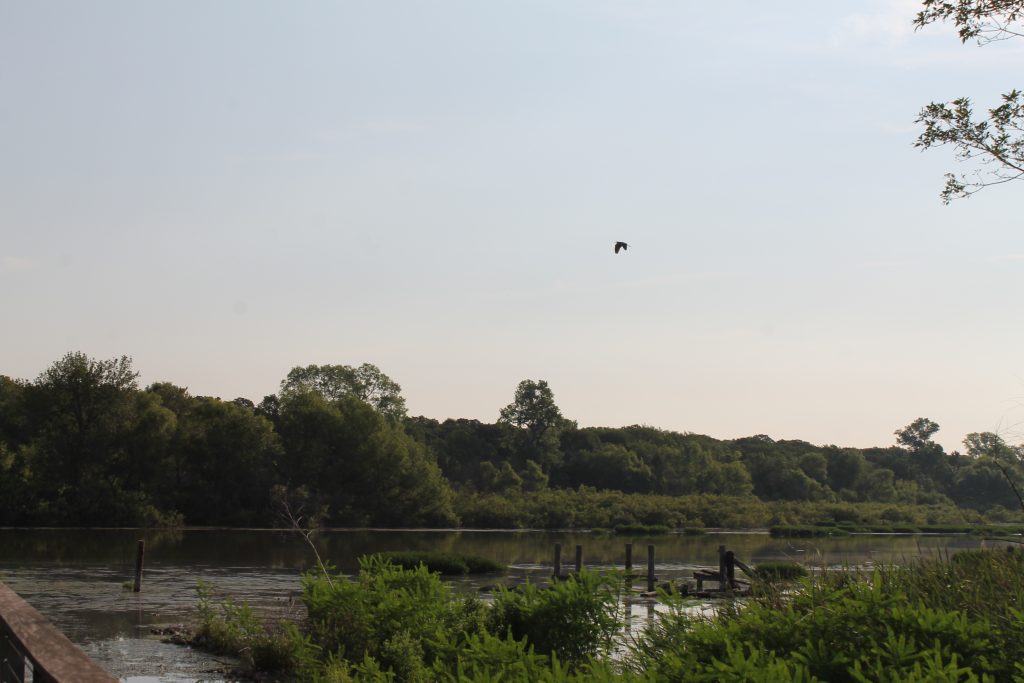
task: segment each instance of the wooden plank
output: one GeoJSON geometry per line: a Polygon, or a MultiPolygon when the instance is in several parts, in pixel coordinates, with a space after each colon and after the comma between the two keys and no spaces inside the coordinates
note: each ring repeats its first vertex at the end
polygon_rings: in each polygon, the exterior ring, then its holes
{"type": "Polygon", "coordinates": [[[0,630],[6,631],[14,644],[33,664],[33,680],[37,683],[117,683],[118,679],[101,668],[37,611],[4,584],[0,583],[0,630]]]}

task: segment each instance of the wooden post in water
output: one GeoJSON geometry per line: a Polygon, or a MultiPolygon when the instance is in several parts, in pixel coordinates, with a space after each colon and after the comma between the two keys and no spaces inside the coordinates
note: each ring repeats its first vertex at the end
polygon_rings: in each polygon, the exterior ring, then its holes
{"type": "Polygon", "coordinates": [[[725,554],[725,560],[727,581],[727,585],[730,590],[735,588],[735,560],[734,551],[728,550],[725,554]]]}
{"type": "Polygon", "coordinates": [[[726,579],[727,581],[726,559],[725,561],[726,548],[723,544],[718,547],[719,561],[719,589],[723,590],[727,587],[726,579]]]}
{"type": "Polygon", "coordinates": [[[135,574],[134,579],[133,592],[137,593],[141,591],[143,566],[145,541],[141,539],[137,543],[137,551],[135,567],[135,574]]]}
{"type": "Polygon", "coordinates": [[[655,583],[656,579],[655,574],[655,546],[652,544],[648,544],[648,557],[647,580],[647,591],[651,592],[655,590],[655,583]]]}
{"type": "Polygon", "coordinates": [[[582,559],[583,549],[582,545],[576,545],[575,554],[575,571],[578,575],[582,570],[582,559]]]}
{"type": "Polygon", "coordinates": [[[628,542],[625,546],[625,571],[627,575],[632,575],[632,556],[633,544],[628,542]]]}
{"type": "Polygon", "coordinates": [[[557,542],[554,546],[554,567],[553,574],[555,578],[560,578],[561,574],[561,544],[557,542]]]}

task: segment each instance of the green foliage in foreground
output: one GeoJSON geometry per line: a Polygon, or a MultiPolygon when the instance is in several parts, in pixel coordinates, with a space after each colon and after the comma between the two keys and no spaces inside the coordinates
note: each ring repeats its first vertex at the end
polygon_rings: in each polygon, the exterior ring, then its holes
{"type": "Polygon", "coordinates": [[[433,551],[390,551],[379,554],[394,565],[413,570],[422,564],[431,572],[438,572],[444,575],[460,575],[493,573],[505,571],[508,566],[490,559],[472,555],[433,551]]]}
{"type": "Polygon", "coordinates": [[[312,573],[303,578],[303,599],[308,616],[304,633],[293,623],[281,623],[274,630],[263,627],[250,608],[225,600],[219,612],[211,603],[208,587],[200,585],[200,627],[195,642],[210,650],[240,654],[257,671],[273,671],[300,681],[559,681],[612,679],[611,666],[597,661],[597,657],[608,653],[618,627],[619,581],[585,572],[544,590],[528,585],[521,590],[501,590],[492,609],[474,597],[459,597],[422,563],[412,570],[399,567],[379,555],[363,558],[357,579],[312,573]]]}
{"type": "Polygon", "coordinates": [[[982,551],[966,554],[960,560],[925,562],[912,567],[880,569],[872,573],[832,572],[805,580],[796,591],[763,590],[749,604],[730,604],[713,617],[694,616],[680,600],[670,597],[671,612],[659,618],[630,655],[630,669],[655,673],[660,681],[854,681],[1021,681],[1024,671],[1017,662],[1024,661],[1024,566],[1020,553],[982,551]]]}
{"type": "Polygon", "coordinates": [[[1024,552],[968,551],[947,560],[927,561],[903,568],[880,568],[871,573],[837,571],[806,578],[784,590],[769,582],[758,584],[754,599],[722,604],[714,615],[703,615],[681,596],[663,596],[669,606],[635,642],[618,644],[626,656],[613,662],[609,657],[619,630],[617,580],[586,573],[545,590],[532,585],[521,591],[500,591],[491,609],[475,598],[460,598],[424,567],[401,569],[379,557],[365,558],[358,578],[312,574],[305,576],[303,600],[309,614],[304,628],[288,622],[268,631],[248,609],[226,601],[218,612],[202,592],[200,638],[227,651],[241,652],[255,668],[276,672],[277,679],[303,681],[412,681],[479,682],[648,681],[853,682],[896,681],[1023,682],[1024,673],[1024,552]]]}

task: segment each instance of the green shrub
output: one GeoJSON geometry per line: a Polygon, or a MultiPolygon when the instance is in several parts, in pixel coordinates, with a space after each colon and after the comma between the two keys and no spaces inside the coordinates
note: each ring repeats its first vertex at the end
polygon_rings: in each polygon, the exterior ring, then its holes
{"type": "Polygon", "coordinates": [[[425,673],[436,657],[449,652],[470,634],[483,631],[485,611],[483,604],[474,597],[456,598],[438,576],[421,564],[413,569],[404,569],[379,556],[361,557],[361,569],[355,582],[340,576],[332,578],[319,574],[307,574],[303,579],[303,599],[308,612],[312,642],[326,652],[338,652],[354,663],[369,657],[380,664],[384,671],[402,672],[414,680],[425,673]]]}
{"type": "Polygon", "coordinates": [[[196,636],[203,644],[205,648],[216,653],[235,654],[251,647],[254,642],[265,635],[265,627],[247,604],[237,604],[228,597],[215,604],[212,586],[200,580],[197,586],[197,592],[199,597],[198,608],[200,621],[196,636]]]}
{"type": "Polygon", "coordinates": [[[199,597],[198,608],[200,621],[192,642],[207,651],[238,656],[248,666],[258,671],[301,670],[315,660],[319,648],[312,643],[308,637],[302,635],[294,624],[283,622],[278,630],[272,632],[248,605],[235,603],[231,598],[225,598],[215,604],[212,586],[200,580],[197,587],[199,597]]]}
{"type": "Polygon", "coordinates": [[[747,603],[724,604],[713,616],[695,614],[681,598],[666,596],[669,611],[654,621],[633,647],[626,664],[634,671],[654,671],[660,680],[695,681],[728,680],[758,681],[809,680],[864,683],[871,681],[1019,681],[1024,651],[1024,560],[1004,551],[961,552],[954,561],[929,561],[906,567],[885,567],[868,574],[839,571],[804,578],[794,590],[762,592],[747,603]]]}
{"type": "Polygon", "coordinates": [[[618,614],[622,582],[620,577],[583,571],[563,581],[556,580],[547,588],[541,588],[533,584],[527,584],[516,590],[501,588],[495,595],[495,600],[489,621],[489,632],[519,640],[523,639],[539,653],[552,656],[572,667],[579,667],[595,655],[608,652],[620,626],[618,614]]]}

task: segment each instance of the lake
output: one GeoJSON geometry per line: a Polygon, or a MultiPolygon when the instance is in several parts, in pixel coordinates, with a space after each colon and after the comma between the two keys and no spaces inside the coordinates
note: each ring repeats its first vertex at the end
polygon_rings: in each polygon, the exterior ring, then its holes
{"type": "MultiPolygon", "coordinates": [[[[197,581],[204,580],[218,591],[261,609],[299,613],[300,575],[316,563],[313,554],[299,533],[275,530],[0,529],[0,579],[24,598],[109,671],[132,683],[173,683],[222,680],[213,671],[220,660],[164,643],[150,633],[150,628],[192,621],[195,615],[197,581]],[[136,594],[123,586],[133,578],[137,539],[146,540],[143,592],[136,594]]],[[[561,543],[563,568],[572,569],[576,545],[583,545],[583,564],[590,568],[623,567],[625,542],[633,542],[634,570],[645,572],[648,544],[656,545],[656,573],[660,582],[690,576],[696,567],[718,567],[718,545],[725,545],[749,565],[772,560],[793,560],[811,567],[856,566],[897,563],[984,546],[987,541],[971,536],[905,535],[857,535],[839,538],[775,539],[762,532],[725,532],[696,536],[620,536],[573,532],[523,531],[479,531],[337,530],[320,533],[316,544],[323,559],[348,575],[357,572],[359,556],[390,550],[435,550],[481,555],[510,565],[508,573],[453,580],[454,589],[471,593],[496,582],[545,581],[551,572],[554,543],[561,543]]]]}

